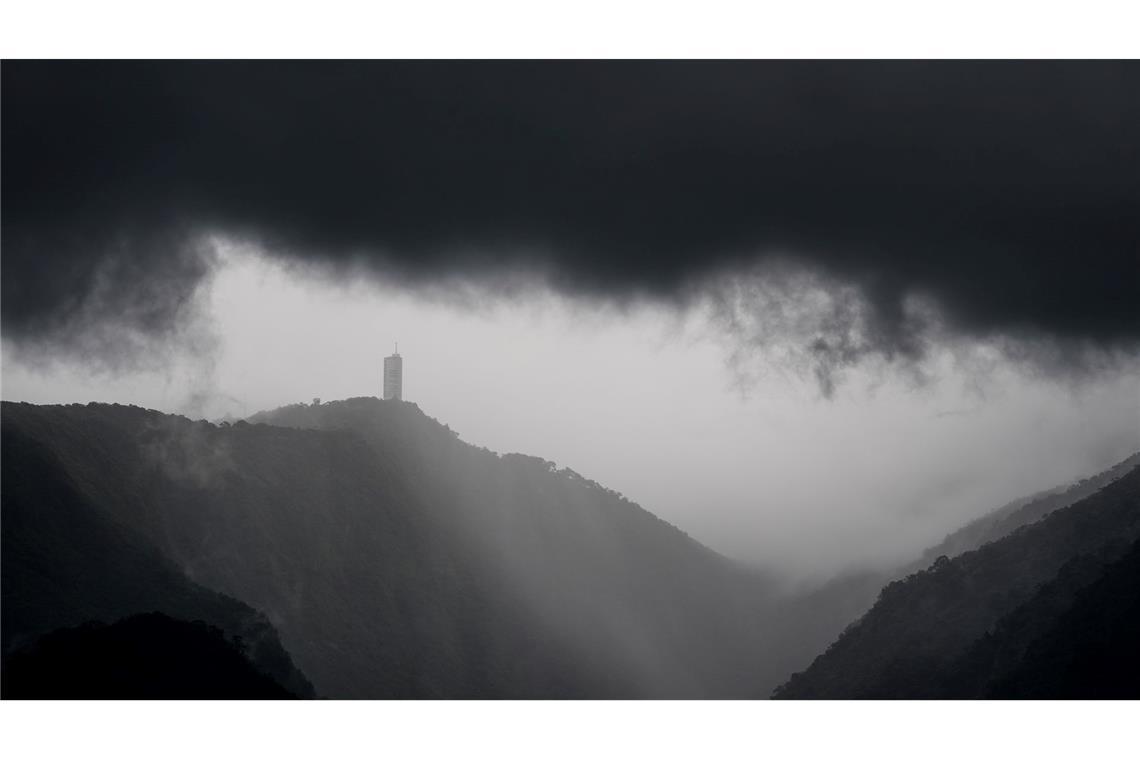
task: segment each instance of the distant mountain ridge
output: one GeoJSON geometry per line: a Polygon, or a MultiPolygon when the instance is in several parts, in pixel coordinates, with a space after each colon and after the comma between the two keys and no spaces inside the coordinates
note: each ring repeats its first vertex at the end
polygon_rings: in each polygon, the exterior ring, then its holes
{"type": "Polygon", "coordinates": [[[1016,500],[973,521],[949,535],[939,544],[924,551],[922,559],[914,564],[924,566],[941,556],[953,557],[1004,537],[1022,526],[1033,523],[1052,512],[1078,502],[1140,466],[1140,451],[1104,471],[1069,484],[1056,487],[1016,500]]]}
{"type": "Polygon", "coordinates": [[[850,625],[870,610],[885,587],[927,569],[941,557],[953,558],[1011,534],[1023,526],[1031,524],[1053,512],[1082,500],[1140,466],[1140,451],[1100,473],[1015,500],[978,518],[950,534],[936,545],[925,550],[920,558],[886,570],[870,570],[846,573],[790,600],[786,613],[795,624],[788,626],[779,626],[790,666],[794,670],[805,668],[850,625]]]}
{"type": "MultiPolygon", "coordinates": [[[[1135,562],[1117,565],[1140,539],[1140,467],[1114,468],[1107,477],[1094,479],[1100,490],[1077,487],[1084,497],[953,558],[942,556],[927,569],[887,585],[871,609],[850,627],[804,671],[793,676],[774,695],[783,698],[956,698],[990,696],[1030,696],[1017,690],[1018,674],[1035,670],[1031,655],[1045,646],[1053,632],[1068,624],[1066,636],[1075,641],[1072,611],[1081,607],[1090,592],[1113,567],[1135,567],[1135,562]]],[[[1140,594],[1140,577],[1114,583],[1123,606],[1134,605],[1140,594]]],[[[1140,696],[1139,679],[1130,694],[1140,696]]],[[[1115,622],[1125,627],[1134,624],[1123,618],[1115,622]]],[[[1025,507],[1006,512],[1012,517],[1025,507]]],[[[1035,696],[1053,695],[1036,691],[1035,696]]]]}

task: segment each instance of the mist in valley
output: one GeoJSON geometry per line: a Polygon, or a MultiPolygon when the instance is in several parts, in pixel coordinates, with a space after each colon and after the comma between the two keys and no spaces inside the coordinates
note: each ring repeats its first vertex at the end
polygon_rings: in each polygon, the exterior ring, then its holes
{"type": "MultiPolygon", "coordinates": [[[[260,688],[240,657],[291,695],[354,698],[922,697],[1094,692],[1112,666],[1088,660],[1050,668],[1082,631],[1071,618],[1127,584],[1140,531],[1135,499],[1140,430],[1140,315],[1136,305],[1135,64],[1069,64],[1064,77],[1045,64],[862,62],[563,62],[151,63],[5,63],[5,156],[3,312],[5,659],[34,684],[39,639],[89,654],[145,630],[210,646],[242,688],[260,688]],[[403,398],[382,400],[381,362],[397,348],[403,359],[403,398]]],[[[1125,604],[1103,651],[1121,654],[1135,618],[1125,604]]]]}
{"type": "Polygon", "coordinates": [[[1079,382],[1031,373],[996,357],[979,369],[940,346],[925,363],[922,381],[884,366],[853,366],[830,396],[790,357],[755,347],[742,368],[740,342],[719,323],[709,297],[679,309],[650,302],[626,306],[582,303],[537,287],[511,296],[473,290],[418,292],[364,279],[344,281],[279,265],[257,251],[218,241],[220,264],[201,294],[195,330],[211,336],[207,350],[174,346],[148,367],[94,365],[66,357],[53,358],[46,367],[15,352],[4,356],[4,398],[44,403],[100,401],[139,405],[197,419],[232,420],[287,404],[380,395],[380,363],[398,340],[405,359],[405,397],[479,447],[543,457],[615,489],[719,552],[781,576],[796,586],[816,584],[839,572],[889,568],[911,559],[961,525],[1011,500],[1101,471],[1140,448],[1134,401],[1140,394],[1135,365],[1079,382]]]}

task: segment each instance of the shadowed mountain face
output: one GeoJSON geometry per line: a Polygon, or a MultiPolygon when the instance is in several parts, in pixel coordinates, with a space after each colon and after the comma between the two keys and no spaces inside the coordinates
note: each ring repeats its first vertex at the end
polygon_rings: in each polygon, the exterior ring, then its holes
{"type": "MultiPolygon", "coordinates": [[[[954,559],[940,557],[930,568],[887,586],[874,606],[804,672],[794,675],[775,695],[786,698],[924,698],[1108,696],[1140,696],[1140,681],[1110,677],[1112,666],[1103,660],[1107,652],[1123,653],[1122,641],[1132,641],[1140,576],[1135,573],[1134,543],[1140,538],[1140,468],[1133,468],[1084,498],[954,559]]],[[[1125,671],[1135,672],[1135,655],[1121,655],[1118,665],[1125,671]]]]}
{"type": "MultiPolygon", "coordinates": [[[[769,585],[612,492],[533,457],[497,454],[467,445],[410,404],[359,399],[313,407],[293,407],[257,417],[277,424],[211,425],[129,407],[99,405],[56,407],[4,404],[4,431],[25,441],[8,448],[44,448],[63,471],[28,479],[28,487],[49,489],[66,477],[98,527],[123,533],[194,583],[239,599],[264,613],[320,695],[332,697],[516,697],[755,696],[756,686],[781,677],[763,648],[769,585]]],[[[40,579],[41,587],[8,580],[8,548],[35,541],[7,531],[10,495],[5,482],[5,626],[21,626],[33,601],[69,578],[40,579]],[[10,604],[8,591],[21,585],[24,604],[10,604]]],[[[116,616],[84,611],[39,629],[116,616]]],[[[66,555],[71,546],[45,548],[43,556],[66,555]]],[[[131,572],[108,583],[129,586],[131,572]]]]}
{"type": "Polygon", "coordinates": [[[1050,489],[1006,504],[954,531],[933,547],[926,549],[920,558],[896,568],[880,571],[867,571],[844,574],[807,593],[789,599],[778,626],[785,631],[782,649],[786,662],[792,670],[807,666],[817,654],[837,637],[848,624],[856,620],[871,608],[880,592],[886,585],[928,568],[940,557],[953,558],[999,540],[1059,509],[1075,504],[1130,472],[1140,464],[1140,452],[1104,471],[1071,484],[1050,489]]]}
{"type": "Polygon", "coordinates": [[[779,668],[761,644],[771,635],[773,597],[766,580],[729,561],[619,495],[542,459],[516,454],[502,455],[464,443],[449,429],[424,416],[413,404],[381,403],[365,398],[318,406],[297,405],[250,417],[250,421],[293,427],[348,431],[362,439],[381,461],[411,482],[422,510],[466,547],[479,575],[487,578],[494,591],[514,598],[550,631],[551,642],[559,642],[607,673],[618,674],[641,693],[666,696],[751,696],[756,678],[778,677],[779,668]]]}
{"type": "MultiPolygon", "coordinates": [[[[113,507],[124,495],[104,494],[109,503],[100,505],[82,491],[53,449],[21,430],[19,411],[37,408],[4,404],[2,474],[2,580],[2,647],[6,663],[10,654],[33,648],[40,637],[54,629],[71,627],[92,621],[112,622],[127,616],[158,611],[183,620],[201,620],[222,631],[228,641],[242,640],[244,652],[260,672],[274,679],[284,689],[299,696],[313,696],[311,683],[297,670],[269,621],[247,604],[191,581],[135,528],[116,519],[113,507]]],[[[85,435],[98,433],[78,427],[85,435]]]]}
{"type": "Polygon", "coordinates": [[[243,654],[243,641],[228,641],[221,629],[199,622],[178,621],[160,613],[150,613],[127,618],[109,626],[96,623],[56,631],[41,638],[34,646],[13,655],[4,667],[3,697],[7,699],[280,699],[297,697],[253,665],[243,654]]]}
{"type": "Polygon", "coordinates": [[[906,567],[906,572],[913,572],[924,568],[941,556],[952,557],[978,548],[987,543],[1001,539],[1021,527],[1032,523],[1057,510],[1076,503],[1093,494],[1105,486],[1126,475],[1140,464],[1140,453],[1136,453],[1105,471],[1072,484],[1055,488],[1014,501],[970,523],[949,535],[937,545],[924,551],[922,559],[906,567]]]}
{"type": "MultiPolygon", "coordinates": [[[[143,656],[161,664],[169,642],[207,630],[185,627],[196,620],[219,631],[233,653],[197,637],[221,669],[236,651],[289,694],[341,698],[761,697],[816,655],[868,607],[881,584],[908,571],[843,577],[805,595],[782,595],[766,577],[728,561],[614,492],[541,459],[472,447],[411,404],[360,398],[335,403],[284,407],[233,425],[215,425],[131,407],[95,404],[52,407],[3,403],[3,642],[5,662],[38,662],[50,672],[75,673],[74,653],[121,645],[141,630],[155,633],[143,656]],[[50,634],[54,630],[154,611],[177,620],[50,634]]],[[[1124,693],[1120,683],[1099,693],[1110,664],[1089,655],[1090,646],[1122,653],[1134,620],[1135,563],[1120,559],[1140,537],[1139,472],[1134,457],[1095,478],[1009,505],[948,538],[940,547],[956,554],[887,587],[871,610],[809,667],[779,690],[779,697],[905,697],[1124,693]],[[1080,625],[1086,617],[1104,628],[1094,637],[1080,625]],[[1098,608],[1107,598],[1119,601],[1111,614],[1098,608]]]]}
{"type": "Polygon", "coordinates": [[[1007,669],[996,669],[992,652],[1003,645],[1018,644],[1017,629],[1008,625],[978,646],[967,663],[967,674],[986,672],[984,696],[996,698],[1030,698],[1095,699],[1140,697],[1140,592],[1140,542],[1136,542],[1122,559],[1107,565],[1095,580],[1072,594],[1072,603],[1065,608],[1066,587],[1043,589],[1021,613],[1028,623],[1035,622],[1033,613],[1063,610],[1046,618],[1041,633],[1024,645],[1020,659],[1007,669]]]}

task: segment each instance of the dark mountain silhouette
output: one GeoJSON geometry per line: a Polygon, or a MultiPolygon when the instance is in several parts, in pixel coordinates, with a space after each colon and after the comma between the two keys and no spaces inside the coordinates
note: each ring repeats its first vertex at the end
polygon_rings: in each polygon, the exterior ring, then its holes
{"type": "Polygon", "coordinates": [[[1140,696],[1140,660],[1136,652],[1140,621],[1140,543],[1134,543],[1121,560],[1119,542],[1110,542],[1100,553],[1078,556],[1065,564],[1054,579],[1040,586],[1028,600],[1000,619],[992,629],[971,645],[935,687],[945,696],[980,698],[1104,698],[1140,696]]]}
{"type": "MultiPolygon", "coordinates": [[[[1140,537],[1140,467],[1122,474],[1117,468],[1098,490],[957,558],[939,557],[929,568],[886,586],[875,605],[805,671],[792,677],[775,695],[786,698],[955,698],[989,696],[1062,696],[1086,689],[1085,694],[1097,694],[1097,638],[1119,645],[1136,624],[1129,616],[1140,582],[1134,559],[1121,561],[1140,537]],[[1112,597],[1122,606],[1117,610],[1092,613],[1092,607],[1112,597]],[[1066,662],[1070,675],[1044,674],[1050,662],[1066,662]],[[1082,674],[1081,662],[1091,669],[1082,674]]],[[[1121,696],[1119,688],[1110,687],[1102,696],[1121,696]]],[[[1140,697],[1140,687],[1125,691],[1140,697]]]]}
{"type": "MultiPolygon", "coordinates": [[[[280,410],[256,418],[277,424],[213,425],[131,407],[100,405],[49,407],[4,403],[3,429],[27,441],[8,448],[48,450],[67,478],[48,472],[26,479],[28,490],[68,481],[100,529],[130,534],[134,551],[151,551],[187,579],[261,610],[275,626],[286,648],[323,697],[517,697],[754,696],[756,682],[776,682],[783,669],[763,648],[772,595],[766,580],[725,559],[618,495],[539,458],[493,453],[464,443],[413,405],[367,398],[280,410]]],[[[68,575],[4,584],[25,589],[11,605],[5,592],[5,624],[31,631],[27,610],[72,581],[68,575]]],[[[39,625],[36,631],[139,611],[116,606],[114,615],[56,598],[43,606],[71,608],[70,618],[39,625]]],[[[39,532],[10,534],[4,529],[5,548],[36,540],[39,532]]],[[[139,574],[131,571],[107,582],[129,588],[139,574]]],[[[181,619],[215,619],[159,607],[181,619]]],[[[39,553],[47,557],[72,548],[52,545],[39,553]]],[[[98,549],[95,557],[119,556],[120,549],[98,549]]],[[[5,526],[10,496],[4,483],[5,526]]]]}
{"type": "MultiPolygon", "coordinates": [[[[295,695],[312,696],[312,686],[293,664],[268,619],[244,603],[191,581],[133,528],[116,520],[113,511],[102,509],[83,493],[50,448],[21,430],[19,409],[34,410],[36,406],[4,404],[2,431],[2,523],[0,555],[2,594],[0,622],[4,660],[14,651],[29,646],[45,633],[91,621],[113,622],[129,615],[159,611],[183,620],[203,620],[223,631],[228,640],[242,639],[245,652],[258,669],[295,695]]],[[[98,434],[95,430],[74,429],[83,435],[98,434]]],[[[113,501],[120,497],[107,493],[104,498],[113,501]]],[[[95,461],[95,467],[108,465],[95,461]]]]}
{"type": "Polygon", "coordinates": [[[3,698],[10,699],[278,699],[298,697],[269,676],[263,673],[244,656],[242,639],[228,640],[222,630],[200,621],[190,622],[176,620],[158,612],[133,616],[110,625],[92,623],[47,634],[30,647],[13,654],[6,661],[3,673],[3,698]]]}
{"type": "MultiPolygon", "coordinates": [[[[973,549],[884,589],[874,609],[853,626],[885,582],[907,570],[844,576],[806,594],[784,594],[771,578],[722,557],[613,491],[537,457],[496,453],[470,445],[412,404],[361,398],[318,405],[296,405],[217,425],[127,406],[3,404],[3,642],[6,665],[52,630],[153,612],[214,627],[260,671],[292,694],[335,698],[764,697],[793,671],[811,666],[781,689],[780,696],[904,696],[997,694],[1036,678],[1033,664],[1053,661],[1047,643],[1075,640],[1063,621],[1124,553],[1135,530],[1135,474],[1122,465],[1094,479],[1017,503],[948,538],[944,548],[973,549]]],[[[167,635],[154,627],[157,653],[167,635]]]]}
{"type": "MultiPolygon", "coordinates": [[[[1140,698],[1140,588],[1140,545],[1138,541],[1121,560],[1107,566],[1094,582],[1079,590],[1072,602],[1043,632],[1032,640],[1015,666],[988,678],[984,695],[993,698],[1056,698],[1071,699],[1140,698]]],[[[1047,608],[1056,602],[1043,594],[1034,606],[1047,608]]],[[[996,648],[992,642],[987,641],[983,648],[996,648]]]]}
{"type": "Polygon", "coordinates": [[[949,535],[939,544],[924,551],[921,559],[905,568],[903,575],[924,568],[941,556],[953,557],[1009,535],[1021,526],[1030,524],[1056,510],[1076,503],[1130,472],[1140,464],[1140,451],[1103,472],[1067,485],[1054,488],[1011,502],[996,510],[975,520],[949,535]]]}
{"type": "Polygon", "coordinates": [[[1019,499],[1002,506],[956,530],[936,545],[925,550],[920,557],[901,566],[882,570],[866,570],[844,573],[814,589],[799,593],[788,599],[779,619],[773,622],[775,644],[790,672],[805,668],[853,622],[857,620],[872,607],[881,591],[890,583],[927,569],[940,557],[952,558],[1002,538],[1058,509],[1074,504],[1130,472],[1140,464],[1140,453],[1136,453],[1101,473],[1019,499]]]}

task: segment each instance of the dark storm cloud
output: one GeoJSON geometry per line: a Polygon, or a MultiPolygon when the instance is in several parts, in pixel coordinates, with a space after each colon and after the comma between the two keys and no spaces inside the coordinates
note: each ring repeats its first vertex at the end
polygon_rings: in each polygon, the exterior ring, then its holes
{"type": "Polygon", "coordinates": [[[854,338],[838,306],[806,347],[825,367],[871,353],[907,357],[923,350],[907,300],[917,295],[937,305],[945,329],[960,337],[1015,338],[1077,346],[1066,355],[1134,350],[1140,337],[1140,136],[1140,66],[1107,62],[809,62],[157,63],[3,63],[3,330],[11,340],[77,346],[98,323],[139,335],[164,336],[176,327],[211,264],[198,236],[218,232],[261,242],[269,251],[335,267],[360,266],[411,282],[433,283],[456,277],[491,282],[504,273],[533,270],[572,295],[684,297],[699,283],[776,253],[857,290],[859,319],[871,327],[854,338]]]}

